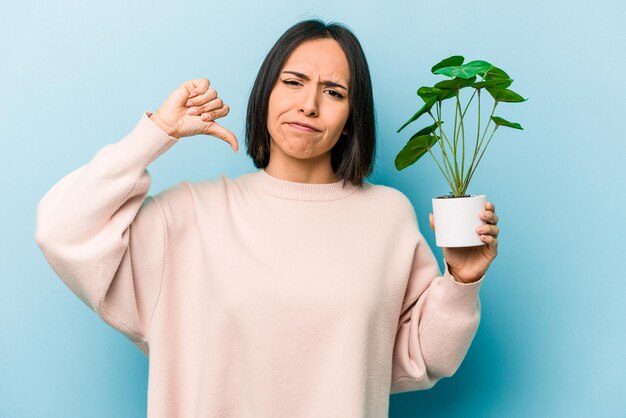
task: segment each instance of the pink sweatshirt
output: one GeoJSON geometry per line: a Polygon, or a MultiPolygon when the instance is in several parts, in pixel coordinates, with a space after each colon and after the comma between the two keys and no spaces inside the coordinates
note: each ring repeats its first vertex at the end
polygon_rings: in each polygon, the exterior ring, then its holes
{"type": "Polygon", "coordinates": [[[446,268],[442,276],[433,253],[420,232],[410,199],[394,188],[365,182],[361,189],[349,183],[311,184],[285,181],[260,170],[231,178],[180,183],[155,195],[147,196],[151,181],[147,165],[179,141],[163,132],[144,112],[134,129],[118,142],[104,146],[90,161],[62,178],[43,197],[37,207],[35,240],[57,275],[97,315],[128,338],[149,357],[148,417],[340,418],[388,416],[389,394],[431,388],[439,379],[453,375],[465,357],[480,322],[479,289],[485,277],[470,285],[455,281],[446,268]]]}

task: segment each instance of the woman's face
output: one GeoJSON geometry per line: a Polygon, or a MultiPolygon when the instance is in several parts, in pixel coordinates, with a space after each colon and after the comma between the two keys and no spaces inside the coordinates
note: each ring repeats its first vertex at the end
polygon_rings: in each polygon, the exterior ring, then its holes
{"type": "Polygon", "coordinates": [[[322,156],[330,152],[344,130],[349,114],[348,84],[350,75],[347,59],[340,45],[334,39],[317,39],[302,43],[292,52],[282,69],[270,95],[267,125],[271,140],[271,154],[275,156],[279,153],[293,158],[306,159],[322,156]],[[312,125],[314,130],[299,127],[297,123],[312,125]]]}

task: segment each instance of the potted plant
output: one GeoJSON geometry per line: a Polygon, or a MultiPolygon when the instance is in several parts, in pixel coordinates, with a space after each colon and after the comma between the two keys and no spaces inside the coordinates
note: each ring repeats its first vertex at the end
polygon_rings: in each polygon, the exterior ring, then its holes
{"type": "Polygon", "coordinates": [[[432,156],[451,189],[449,195],[432,198],[433,212],[435,223],[436,245],[440,247],[462,247],[484,245],[474,228],[485,223],[478,215],[485,209],[486,195],[466,195],[469,184],[486,149],[499,126],[523,130],[519,123],[508,121],[494,114],[496,108],[500,102],[517,103],[527,100],[508,88],[514,82],[505,71],[485,61],[477,60],[463,64],[464,56],[455,55],[443,60],[432,67],[431,73],[450,77],[430,87],[424,86],[419,88],[416,93],[424,102],[421,108],[403,125],[398,129],[398,133],[409,124],[427,114],[432,118],[434,123],[421,129],[412,136],[395,158],[395,168],[399,171],[413,164],[428,152],[432,156]],[[476,95],[478,122],[472,160],[466,165],[465,150],[465,128],[464,117],[469,106],[476,95]],[[449,99],[454,99],[454,125],[451,139],[442,129],[442,103],[449,99]],[[491,113],[481,137],[481,93],[487,91],[494,101],[491,113]],[[460,93],[462,89],[473,89],[472,95],[463,109],[461,104],[460,93]],[[442,155],[442,164],[438,161],[430,148],[439,143],[442,155]],[[483,142],[492,122],[493,128],[486,143],[483,142]]]}

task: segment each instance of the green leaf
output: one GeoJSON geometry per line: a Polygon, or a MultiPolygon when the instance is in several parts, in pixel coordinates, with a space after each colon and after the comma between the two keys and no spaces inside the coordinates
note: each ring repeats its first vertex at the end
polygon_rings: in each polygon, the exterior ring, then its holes
{"type": "Polygon", "coordinates": [[[437,69],[446,67],[462,65],[464,61],[464,57],[459,55],[455,55],[447,58],[441,61],[431,68],[431,72],[434,73],[437,69]]]}
{"type": "Polygon", "coordinates": [[[495,100],[503,102],[522,102],[527,100],[522,97],[518,94],[511,90],[497,87],[487,87],[486,89],[492,96],[495,100]]]}
{"type": "Polygon", "coordinates": [[[483,80],[479,82],[474,84],[474,88],[492,87],[496,87],[504,89],[508,87],[512,84],[513,80],[508,76],[508,74],[501,69],[494,66],[485,73],[481,73],[480,75],[483,76],[483,80]]]}
{"type": "Polygon", "coordinates": [[[417,95],[422,98],[424,102],[427,102],[429,98],[433,97],[437,97],[440,91],[441,90],[436,88],[425,86],[421,86],[417,91],[417,95]]]}
{"type": "Polygon", "coordinates": [[[488,70],[486,74],[479,74],[483,77],[488,80],[493,79],[510,79],[509,75],[501,69],[497,67],[493,66],[492,68],[488,70]]]}
{"type": "Polygon", "coordinates": [[[500,117],[496,116],[492,116],[491,118],[495,123],[498,126],[504,126],[513,128],[523,130],[523,129],[519,123],[514,122],[510,122],[500,117]]]}
{"type": "Polygon", "coordinates": [[[413,164],[423,156],[440,138],[435,135],[422,135],[412,138],[397,155],[394,162],[397,170],[401,170],[413,164]]]}
{"type": "Polygon", "coordinates": [[[451,77],[458,77],[468,79],[472,77],[482,73],[486,73],[493,65],[485,61],[479,60],[475,60],[463,65],[457,66],[452,66],[440,68],[434,71],[435,74],[440,74],[445,75],[451,77]]]}
{"type": "Polygon", "coordinates": [[[426,103],[401,127],[398,129],[397,133],[398,133],[405,127],[410,123],[414,121],[424,114],[425,113],[429,112],[432,107],[437,101],[436,97],[430,97],[426,103]]]}
{"type": "Polygon", "coordinates": [[[471,86],[477,89],[487,87],[492,87],[507,88],[512,84],[513,80],[511,79],[502,79],[496,78],[494,79],[485,79],[482,81],[475,83],[471,86]]]}
{"type": "Polygon", "coordinates": [[[417,91],[417,95],[421,97],[424,102],[427,102],[431,97],[435,97],[438,100],[442,100],[442,101],[455,96],[454,92],[452,92],[433,87],[427,87],[423,86],[425,87],[420,87],[417,91]]]}
{"type": "MultiPolygon", "coordinates": [[[[433,133],[438,127],[438,125],[436,121],[434,124],[426,127],[422,129],[412,136],[409,140],[409,141],[419,136],[427,135],[433,133]]],[[[441,120],[441,124],[445,123],[441,120]]]]}
{"type": "Polygon", "coordinates": [[[472,85],[477,77],[475,76],[467,79],[461,78],[455,78],[451,80],[446,80],[436,83],[434,87],[439,89],[448,90],[452,90],[455,92],[460,89],[472,85]]]}

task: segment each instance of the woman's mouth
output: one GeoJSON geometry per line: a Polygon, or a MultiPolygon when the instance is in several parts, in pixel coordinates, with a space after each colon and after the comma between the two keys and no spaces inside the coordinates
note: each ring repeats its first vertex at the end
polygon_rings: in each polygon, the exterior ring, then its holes
{"type": "Polygon", "coordinates": [[[318,132],[317,130],[313,129],[312,128],[297,124],[298,123],[288,123],[288,125],[297,130],[305,132],[318,132]]]}

